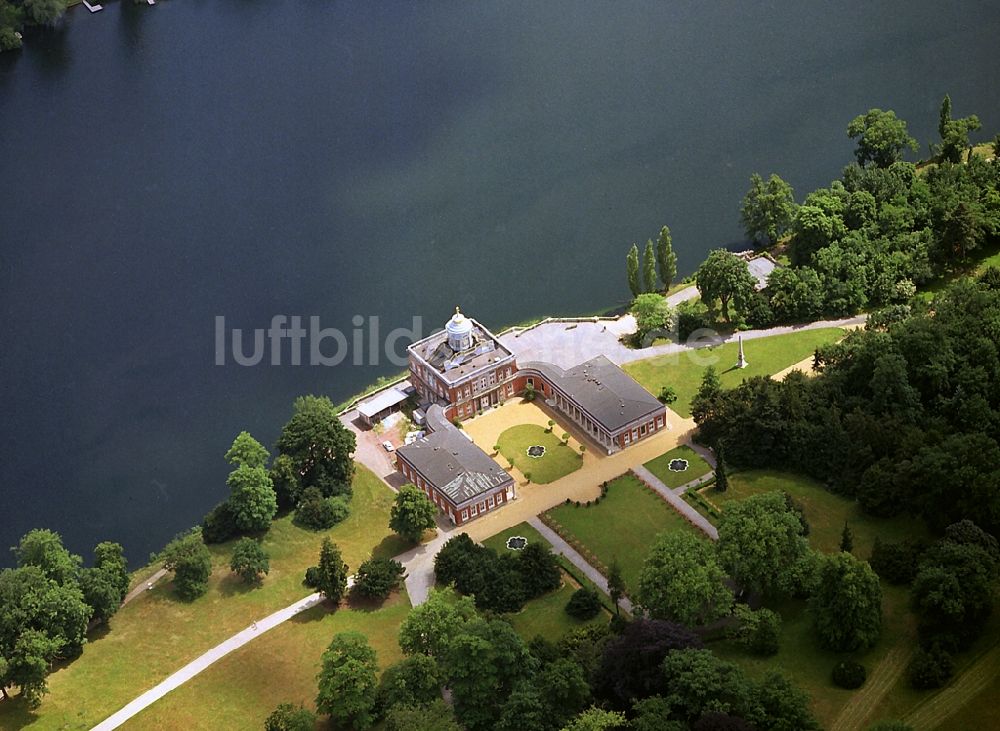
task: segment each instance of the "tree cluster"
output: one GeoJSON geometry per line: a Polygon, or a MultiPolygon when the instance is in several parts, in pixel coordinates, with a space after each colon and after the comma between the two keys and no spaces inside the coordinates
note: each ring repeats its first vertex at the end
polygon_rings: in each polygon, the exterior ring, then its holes
{"type": "Polygon", "coordinates": [[[202,524],[202,537],[208,543],[224,542],[241,534],[258,534],[266,531],[277,511],[278,505],[273,481],[266,467],[269,456],[268,450],[245,431],[241,431],[224,457],[235,468],[227,479],[227,485],[230,489],[230,496],[207,514],[202,524]]]}
{"type": "Polygon", "coordinates": [[[435,558],[435,576],[440,583],[453,585],[462,594],[473,597],[477,608],[502,613],[519,611],[528,600],[558,588],[561,582],[561,574],[556,558],[546,546],[532,542],[515,555],[501,555],[492,549],[475,543],[467,534],[463,533],[447,541],[435,558]]]}
{"type": "Polygon", "coordinates": [[[771,244],[787,234],[792,267],[777,267],[761,293],[753,293],[735,261],[713,251],[696,276],[706,304],[720,298],[723,317],[756,327],[850,315],[859,311],[903,306],[912,298],[916,287],[965,264],[972,253],[1000,238],[1000,163],[969,154],[969,133],[980,127],[976,115],[952,120],[950,100],[945,97],[939,125],[941,144],[936,146],[935,164],[922,171],[900,158],[904,149],[916,147],[903,122],[891,111],[873,109],[853,119],[847,133],[857,141],[856,163],[846,166],[840,179],[807,195],[800,206],[794,204],[791,188],[775,174],[766,182],[754,173],[740,213],[748,236],[757,244],[771,244]],[[731,300],[736,318],[728,312],[731,300]]]}
{"type": "Polygon", "coordinates": [[[792,375],[780,382],[767,378],[752,378],[730,392],[708,386],[696,395],[691,409],[699,428],[699,439],[713,447],[724,440],[727,460],[735,466],[785,468],[810,475],[845,495],[857,498],[862,508],[872,516],[887,517],[905,513],[921,516],[936,530],[968,517],[993,534],[1000,528],[1000,381],[1000,292],[981,282],[961,279],[936,296],[931,308],[914,308],[909,316],[883,329],[852,332],[842,342],[820,349],[816,359],[821,373],[813,379],[792,375]]]}
{"type": "Polygon", "coordinates": [[[33,530],[26,534],[13,550],[17,561],[17,568],[0,570],[0,690],[6,698],[8,686],[17,686],[30,707],[37,707],[47,689],[47,678],[54,660],[76,657],[82,649],[90,620],[107,622],[120,607],[128,590],[129,578],[122,548],[118,543],[102,542],[95,547],[93,567],[82,567],[82,558],[66,550],[58,533],[47,530],[33,530]]]}
{"type": "Polygon", "coordinates": [[[638,245],[633,243],[626,257],[627,280],[632,296],[636,298],[645,293],[655,293],[661,290],[668,290],[677,274],[677,257],[672,246],[672,237],[668,226],[662,226],[655,244],[651,239],[647,241],[641,260],[638,245]]]}

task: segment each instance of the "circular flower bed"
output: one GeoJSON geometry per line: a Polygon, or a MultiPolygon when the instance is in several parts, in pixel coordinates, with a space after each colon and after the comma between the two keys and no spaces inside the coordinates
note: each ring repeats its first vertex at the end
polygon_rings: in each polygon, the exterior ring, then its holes
{"type": "Polygon", "coordinates": [[[535,445],[528,447],[526,451],[529,456],[533,458],[538,458],[544,455],[546,450],[545,446],[539,445],[535,445]]]}
{"type": "Polygon", "coordinates": [[[670,471],[678,472],[682,472],[687,470],[689,465],[688,460],[684,459],[674,459],[670,461],[669,466],[670,471]]]}
{"type": "Polygon", "coordinates": [[[509,550],[522,550],[527,544],[527,540],[525,537],[517,536],[512,536],[507,539],[506,545],[509,550]]]}

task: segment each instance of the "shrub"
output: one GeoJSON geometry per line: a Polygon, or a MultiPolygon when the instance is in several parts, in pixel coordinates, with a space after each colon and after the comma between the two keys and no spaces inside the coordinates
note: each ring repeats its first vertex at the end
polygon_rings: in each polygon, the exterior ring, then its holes
{"type": "Polygon", "coordinates": [[[600,600],[595,590],[584,588],[580,588],[574,592],[566,606],[565,611],[575,618],[583,620],[590,619],[598,615],[601,610],[600,600]]]}
{"type": "Polygon", "coordinates": [[[861,687],[865,682],[867,675],[865,668],[859,663],[848,660],[844,660],[835,665],[832,672],[832,681],[839,687],[853,690],[861,687]]]}
{"type": "Polygon", "coordinates": [[[320,579],[319,566],[309,566],[305,572],[304,583],[307,587],[315,589],[318,588],[320,579]]]}
{"type": "Polygon", "coordinates": [[[919,649],[910,662],[907,671],[911,686],[917,689],[933,689],[942,687],[954,672],[954,666],[951,656],[937,645],[927,651],[919,649]]]}
{"type": "Polygon", "coordinates": [[[730,636],[751,653],[762,656],[770,656],[778,653],[781,624],[781,619],[778,614],[768,609],[763,608],[756,611],[743,604],[738,604],[734,610],[734,615],[739,624],[729,632],[730,636]]]}
{"type": "Polygon", "coordinates": [[[211,554],[202,539],[200,530],[195,530],[173,540],[161,553],[164,568],[174,572],[174,585],[177,595],[186,601],[190,601],[204,594],[208,588],[208,580],[211,574],[211,554]]]}
{"type": "Polygon", "coordinates": [[[362,596],[377,600],[385,600],[393,590],[397,588],[404,574],[404,567],[398,562],[388,558],[371,558],[362,563],[357,570],[353,590],[362,596]]]}
{"type": "Polygon", "coordinates": [[[214,507],[205,517],[202,522],[202,538],[206,544],[216,544],[225,542],[239,535],[239,530],[236,523],[234,514],[228,501],[223,501],[214,507]]]}
{"type": "Polygon", "coordinates": [[[303,527],[315,530],[325,530],[347,518],[350,512],[350,506],[348,500],[343,496],[324,498],[318,488],[310,487],[303,491],[301,499],[296,510],[295,523],[303,527]]]}
{"type": "Polygon", "coordinates": [[[251,538],[242,538],[235,544],[229,568],[245,582],[252,585],[260,585],[263,576],[269,573],[269,557],[259,543],[251,538]]]}
{"type": "Polygon", "coordinates": [[[660,402],[666,405],[674,404],[678,398],[676,391],[672,386],[663,386],[661,389],[657,397],[660,402]]]}
{"type": "Polygon", "coordinates": [[[282,703],[267,718],[264,725],[265,731],[311,731],[315,728],[316,718],[315,714],[301,706],[297,708],[290,703],[282,703]]]}
{"type": "Polygon", "coordinates": [[[920,560],[924,547],[921,543],[911,540],[906,540],[899,542],[889,542],[876,538],[869,563],[879,576],[890,584],[905,585],[911,584],[917,573],[920,560]]]}

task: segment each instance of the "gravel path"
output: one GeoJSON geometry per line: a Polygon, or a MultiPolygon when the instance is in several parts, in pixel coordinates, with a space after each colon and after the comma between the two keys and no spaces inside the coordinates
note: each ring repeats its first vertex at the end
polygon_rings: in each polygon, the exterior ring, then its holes
{"type": "Polygon", "coordinates": [[[686,519],[705,533],[714,540],[718,540],[718,531],[712,524],[646,468],[642,465],[631,468],[638,478],[655,490],[686,519]]]}
{"type": "MultiPolygon", "coordinates": [[[[584,558],[553,530],[547,526],[536,516],[526,522],[540,533],[553,546],[553,552],[564,556],[589,579],[605,593],[610,595],[607,580],[604,575],[591,565],[584,558]]],[[[633,613],[633,607],[631,601],[626,597],[622,597],[619,605],[629,613],[633,613]]]]}

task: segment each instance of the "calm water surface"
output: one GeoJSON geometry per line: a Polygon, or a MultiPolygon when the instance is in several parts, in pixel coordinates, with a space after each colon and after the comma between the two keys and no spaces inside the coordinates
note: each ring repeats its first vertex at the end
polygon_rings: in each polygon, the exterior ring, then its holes
{"type": "Polygon", "coordinates": [[[383,329],[409,324],[415,314],[437,327],[456,304],[493,326],[537,315],[589,312],[625,301],[625,248],[670,223],[683,272],[692,270],[711,247],[739,242],[738,206],[751,172],[780,172],[801,194],[830,180],[852,155],[844,130],[851,116],[873,106],[894,107],[925,146],[935,133],[939,99],[949,91],[957,115],[978,112],[990,136],[1000,128],[996,5],[988,2],[804,3],[694,3],[678,2],[330,3],[164,0],[153,7],[111,2],[96,16],[76,7],[58,29],[30,39],[22,54],[0,56],[0,166],[5,184],[0,203],[0,548],[34,526],[53,527],[79,552],[106,538],[122,541],[135,564],[226,495],[224,451],[242,427],[272,445],[296,395],[313,391],[341,400],[394,367],[215,367],[214,316],[223,314],[232,327],[265,327],[273,314],[320,315],[324,325],[350,329],[353,315],[379,316],[383,329]]]}

